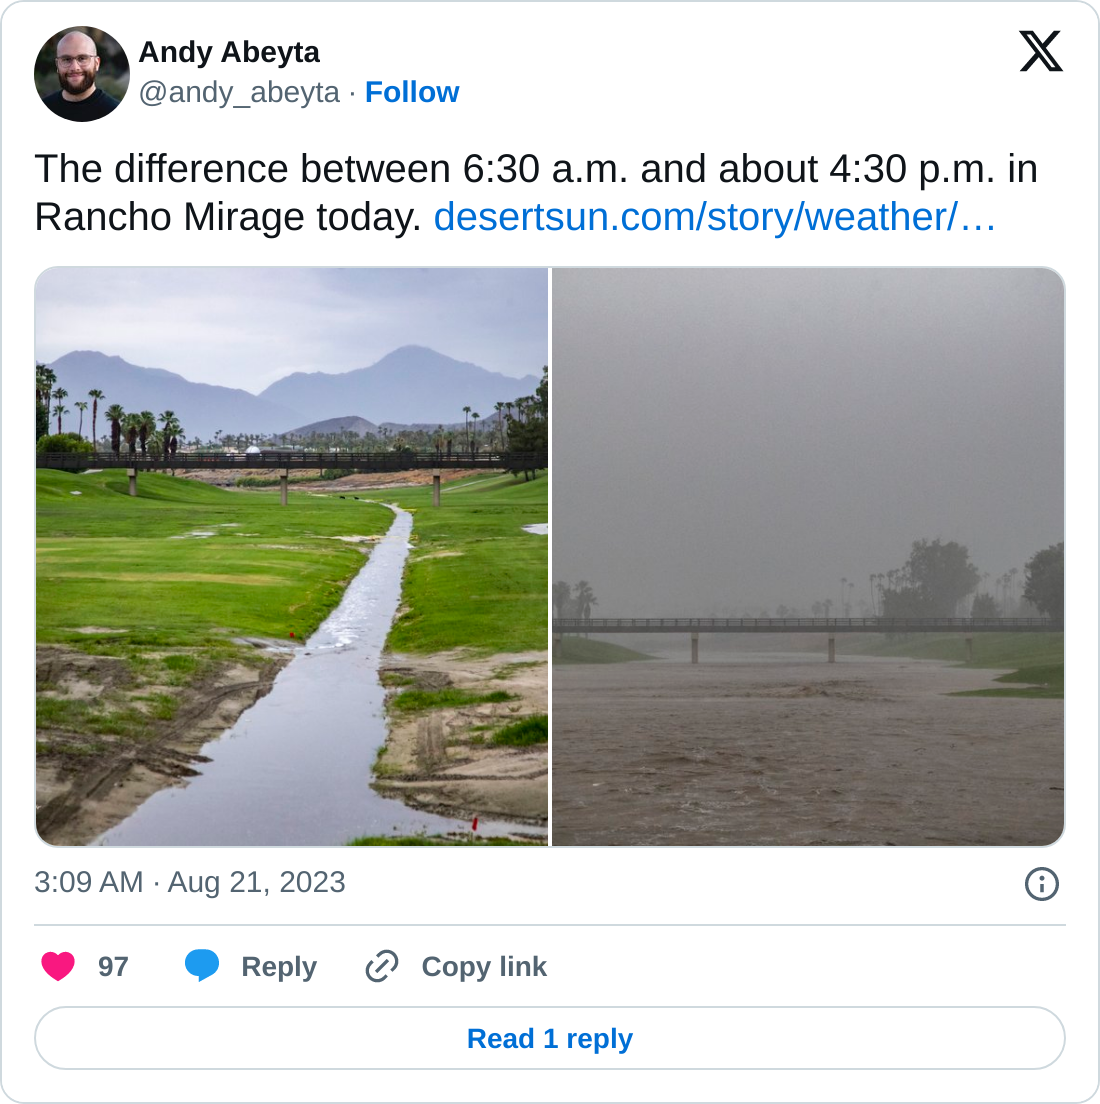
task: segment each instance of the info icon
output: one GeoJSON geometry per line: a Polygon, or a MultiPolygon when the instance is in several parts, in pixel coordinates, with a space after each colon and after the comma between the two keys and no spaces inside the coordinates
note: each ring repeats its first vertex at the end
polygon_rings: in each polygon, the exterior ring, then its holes
{"type": "Polygon", "coordinates": [[[1040,867],[1032,870],[1025,879],[1025,889],[1029,896],[1038,901],[1047,901],[1057,893],[1059,886],[1059,881],[1057,876],[1050,868],[1040,867]]]}

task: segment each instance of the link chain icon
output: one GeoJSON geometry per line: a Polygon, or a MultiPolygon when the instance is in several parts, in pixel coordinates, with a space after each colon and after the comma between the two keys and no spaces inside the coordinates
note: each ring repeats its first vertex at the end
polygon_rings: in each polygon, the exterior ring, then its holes
{"type": "Polygon", "coordinates": [[[391,950],[381,950],[368,963],[365,969],[366,977],[373,982],[379,983],[385,981],[396,969],[398,965],[398,956],[391,950]]]}

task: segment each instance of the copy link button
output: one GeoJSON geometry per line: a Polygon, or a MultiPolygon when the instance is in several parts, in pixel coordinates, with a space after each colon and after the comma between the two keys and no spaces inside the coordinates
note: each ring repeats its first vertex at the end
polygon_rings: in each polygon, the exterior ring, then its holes
{"type": "Polygon", "coordinates": [[[367,978],[373,982],[383,982],[395,971],[398,965],[398,956],[391,950],[381,950],[367,964],[365,971],[367,978]]]}

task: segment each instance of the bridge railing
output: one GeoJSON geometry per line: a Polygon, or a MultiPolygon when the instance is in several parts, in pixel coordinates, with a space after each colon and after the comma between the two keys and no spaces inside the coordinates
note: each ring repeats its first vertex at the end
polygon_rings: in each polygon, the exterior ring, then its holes
{"type": "Polygon", "coordinates": [[[467,466],[521,471],[545,468],[548,463],[547,453],[502,452],[492,451],[440,453],[434,450],[423,451],[338,453],[269,449],[257,453],[219,453],[179,451],[169,456],[130,454],[127,450],[89,453],[36,453],[36,468],[78,470],[93,467],[113,468],[124,467],[171,469],[221,468],[363,468],[398,471],[413,468],[447,467],[451,468],[467,466]]]}
{"type": "Polygon", "coordinates": [[[907,633],[912,632],[1048,632],[1063,631],[1063,621],[1047,618],[957,618],[951,617],[911,618],[861,617],[857,618],[553,618],[553,631],[562,633],[655,632],[829,632],[907,633]]]}

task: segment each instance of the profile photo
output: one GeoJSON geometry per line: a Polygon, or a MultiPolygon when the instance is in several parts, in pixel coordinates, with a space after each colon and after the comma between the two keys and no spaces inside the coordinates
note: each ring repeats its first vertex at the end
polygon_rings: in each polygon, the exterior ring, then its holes
{"type": "Polygon", "coordinates": [[[95,121],[108,115],[118,107],[127,90],[129,75],[128,62],[124,51],[117,41],[97,27],[69,27],[56,33],[44,44],[37,57],[35,68],[36,90],[46,108],[62,118],[77,122],[95,121]]]}

